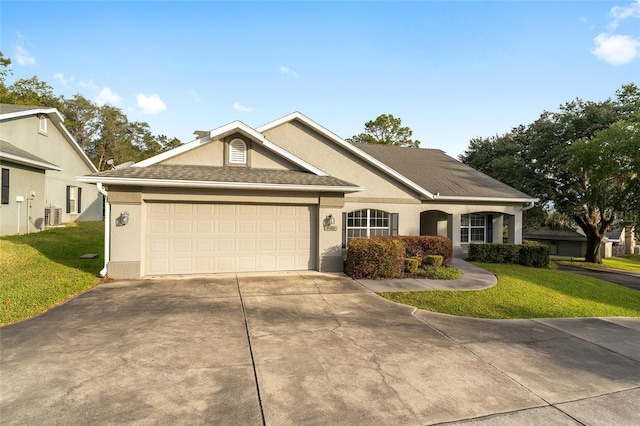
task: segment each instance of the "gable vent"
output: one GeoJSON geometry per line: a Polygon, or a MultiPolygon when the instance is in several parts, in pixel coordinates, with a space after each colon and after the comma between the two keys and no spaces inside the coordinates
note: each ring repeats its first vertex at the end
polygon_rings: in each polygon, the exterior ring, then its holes
{"type": "Polygon", "coordinates": [[[229,164],[247,164],[247,148],[246,144],[243,140],[239,139],[233,139],[229,144],[229,164]]]}

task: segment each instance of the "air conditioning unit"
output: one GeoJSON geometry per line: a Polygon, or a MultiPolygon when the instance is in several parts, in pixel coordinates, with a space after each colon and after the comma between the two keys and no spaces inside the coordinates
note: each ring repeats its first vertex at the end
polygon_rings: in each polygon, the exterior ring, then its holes
{"type": "Polygon", "coordinates": [[[57,226],[61,224],[62,218],[62,209],[55,207],[45,207],[44,222],[45,226],[57,226]]]}

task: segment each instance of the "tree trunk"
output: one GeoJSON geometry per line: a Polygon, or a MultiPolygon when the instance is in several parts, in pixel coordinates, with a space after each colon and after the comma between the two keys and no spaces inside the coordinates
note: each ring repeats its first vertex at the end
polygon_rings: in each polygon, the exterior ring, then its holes
{"type": "Polygon", "coordinates": [[[602,262],[600,251],[602,236],[592,230],[586,233],[587,235],[587,244],[585,256],[585,262],[601,264],[602,262]]]}

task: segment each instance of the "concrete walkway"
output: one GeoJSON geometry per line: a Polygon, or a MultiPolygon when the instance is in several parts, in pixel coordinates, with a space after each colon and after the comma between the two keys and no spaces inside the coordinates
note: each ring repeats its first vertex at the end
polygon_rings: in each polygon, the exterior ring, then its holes
{"type": "Polygon", "coordinates": [[[0,329],[0,421],[3,425],[138,424],[204,425],[213,424],[270,425],[431,425],[435,424],[522,425],[640,425],[640,318],[589,318],[509,320],[486,320],[437,314],[384,300],[346,276],[312,273],[267,276],[247,275],[113,282],[100,285],[38,317],[0,329]]]}
{"type": "Polygon", "coordinates": [[[492,273],[477,267],[459,258],[454,257],[451,262],[450,265],[463,271],[463,276],[455,280],[443,280],[421,279],[416,278],[377,280],[362,279],[356,281],[373,292],[393,292],[416,291],[451,290],[480,290],[488,288],[497,283],[497,278],[492,273]]]}

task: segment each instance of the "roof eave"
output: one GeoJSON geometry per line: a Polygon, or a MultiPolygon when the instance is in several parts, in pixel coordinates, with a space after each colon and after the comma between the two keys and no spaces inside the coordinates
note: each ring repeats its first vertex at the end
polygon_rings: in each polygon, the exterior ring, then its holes
{"type": "Polygon", "coordinates": [[[523,203],[534,203],[539,201],[539,198],[525,197],[488,197],[466,196],[446,196],[436,195],[434,200],[455,201],[492,202],[500,202],[523,203]]]}
{"type": "Polygon", "coordinates": [[[239,182],[196,181],[190,180],[148,179],[138,179],[114,177],[84,176],[79,176],[75,178],[80,182],[91,183],[101,183],[105,185],[141,186],[156,187],[179,187],[202,188],[229,189],[268,190],[297,191],[341,192],[344,193],[359,192],[364,190],[364,187],[354,186],[309,185],[295,184],[275,184],[261,183],[239,182]]]}
{"type": "Polygon", "coordinates": [[[18,164],[29,166],[40,169],[47,170],[62,171],[62,168],[53,164],[49,163],[39,162],[41,161],[31,160],[26,158],[5,153],[0,153],[0,160],[4,160],[12,162],[18,164]]]}

